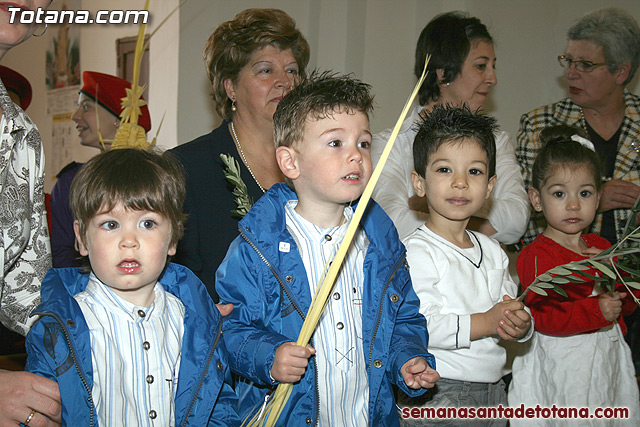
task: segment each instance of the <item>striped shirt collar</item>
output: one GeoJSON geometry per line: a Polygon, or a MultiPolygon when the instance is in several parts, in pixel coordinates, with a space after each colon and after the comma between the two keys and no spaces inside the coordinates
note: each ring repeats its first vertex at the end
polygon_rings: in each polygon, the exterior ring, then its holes
{"type": "Polygon", "coordinates": [[[288,220],[292,220],[295,225],[300,228],[306,233],[307,237],[315,239],[319,242],[328,241],[335,241],[335,238],[339,236],[338,242],[340,242],[345,234],[353,214],[353,208],[350,206],[345,206],[344,211],[344,219],[343,224],[325,229],[309,221],[299,214],[295,209],[298,203],[298,200],[290,200],[286,203],[285,208],[286,216],[288,220]]]}
{"type": "Polygon", "coordinates": [[[97,278],[94,273],[91,273],[89,279],[85,292],[101,304],[112,313],[132,322],[146,322],[150,321],[164,312],[166,305],[166,292],[162,286],[158,281],[154,287],[154,300],[150,306],[146,307],[136,305],[125,300],[116,294],[106,285],[97,278]]]}

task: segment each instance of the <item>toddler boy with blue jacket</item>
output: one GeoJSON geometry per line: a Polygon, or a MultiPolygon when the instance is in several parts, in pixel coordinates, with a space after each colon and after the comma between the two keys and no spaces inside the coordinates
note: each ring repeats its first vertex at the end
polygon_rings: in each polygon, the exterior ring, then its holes
{"type": "Polygon", "coordinates": [[[239,426],[236,397],[229,383],[231,378],[221,330],[221,316],[202,283],[188,268],[168,262],[182,233],[184,218],[182,208],[185,192],[184,178],[178,160],[154,152],[136,149],[117,149],[98,155],[85,164],[72,182],[70,200],[75,219],[74,228],[80,254],[88,257],[90,269],[63,268],[49,270],[41,286],[42,303],[32,315],[41,316],[27,335],[27,370],[57,381],[60,387],[63,425],[74,426],[239,426]]]}
{"type": "Polygon", "coordinates": [[[298,84],[278,105],[274,118],[274,135],[277,146],[276,157],[288,184],[275,184],[256,203],[240,223],[240,235],[232,244],[217,273],[216,288],[222,302],[235,304],[233,313],[225,318],[224,333],[232,370],[242,377],[236,387],[242,417],[258,412],[272,388],[280,382],[294,383],[292,393],[278,420],[278,425],[317,425],[324,426],[399,425],[392,385],[411,395],[420,395],[438,380],[434,359],[427,351],[428,334],[424,317],[419,314],[419,302],[412,287],[405,260],[405,250],[390,219],[374,201],[370,202],[342,266],[330,299],[309,346],[295,345],[316,288],[342,240],[357,202],[369,180],[372,170],[370,151],[371,139],[368,116],[373,101],[370,86],[350,77],[324,73],[314,75],[298,84]]]}

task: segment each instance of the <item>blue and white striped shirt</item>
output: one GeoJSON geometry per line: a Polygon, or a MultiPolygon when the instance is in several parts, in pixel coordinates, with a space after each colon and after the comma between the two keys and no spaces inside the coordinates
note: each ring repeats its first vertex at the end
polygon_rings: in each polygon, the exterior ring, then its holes
{"type": "Polygon", "coordinates": [[[74,296],[82,311],[90,331],[91,348],[94,384],[92,390],[99,426],[175,426],[174,401],[181,357],[181,347],[184,328],[184,306],[178,298],[168,292],[157,282],[154,288],[154,302],[148,307],[136,306],[117,296],[91,273],[86,290],[74,296]]]}
{"type": "MultiPolygon", "coordinates": [[[[346,257],[329,301],[313,336],[313,343],[316,350],[317,382],[319,388],[320,406],[319,423],[320,427],[339,426],[351,427],[368,425],[368,405],[369,391],[362,336],[362,289],[364,276],[363,265],[368,242],[364,231],[358,230],[346,257]]],[[[295,210],[298,201],[292,200],[285,207],[287,228],[296,242],[307,273],[312,295],[313,295],[328,265],[337,251],[353,214],[351,206],[344,209],[346,224],[328,229],[322,229],[303,218],[295,210]]]]}

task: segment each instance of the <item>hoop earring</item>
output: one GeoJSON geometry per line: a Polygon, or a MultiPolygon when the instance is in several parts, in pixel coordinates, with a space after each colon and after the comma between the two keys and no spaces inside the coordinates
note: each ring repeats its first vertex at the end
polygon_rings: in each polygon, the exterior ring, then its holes
{"type": "Polygon", "coordinates": [[[238,111],[237,110],[235,98],[233,99],[232,100],[231,111],[234,112],[238,111]]]}
{"type": "Polygon", "coordinates": [[[45,25],[43,32],[42,30],[42,33],[36,35],[35,33],[33,34],[31,34],[35,37],[39,37],[43,36],[46,33],[48,26],[46,22],[45,25]]]}

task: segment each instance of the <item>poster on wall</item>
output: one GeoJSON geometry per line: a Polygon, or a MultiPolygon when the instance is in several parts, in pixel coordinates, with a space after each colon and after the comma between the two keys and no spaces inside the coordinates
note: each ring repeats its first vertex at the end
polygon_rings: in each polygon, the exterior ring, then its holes
{"type": "Polygon", "coordinates": [[[74,147],[79,146],[79,139],[76,128],[76,124],[72,119],[72,115],[77,110],[78,93],[81,87],[79,85],[47,91],[47,115],[52,116],[52,129],[51,142],[53,149],[51,155],[47,157],[47,163],[51,162],[52,168],[56,173],[73,160],[74,147]]]}
{"type": "MultiPolygon", "coordinates": [[[[46,54],[46,85],[48,90],[78,85],[81,83],[80,58],[79,41],[80,43],[80,25],[72,25],[66,22],[53,26],[48,42],[46,54]]],[[[77,10],[81,8],[80,0],[64,0],[60,5],[60,10],[77,10]]]]}
{"type": "MultiPolygon", "coordinates": [[[[80,53],[80,26],[63,23],[52,26],[46,36],[48,37],[46,55],[46,68],[45,72],[47,92],[47,114],[52,117],[52,133],[51,137],[52,155],[47,158],[47,163],[51,162],[51,167],[56,173],[73,160],[73,148],[79,145],[79,140],[72,116],[77,108],[78,93],[81,86],[80,53]]],[[[81,0],[64,0],[51,5],[59,10],[81,10],[81,0]]]]}

